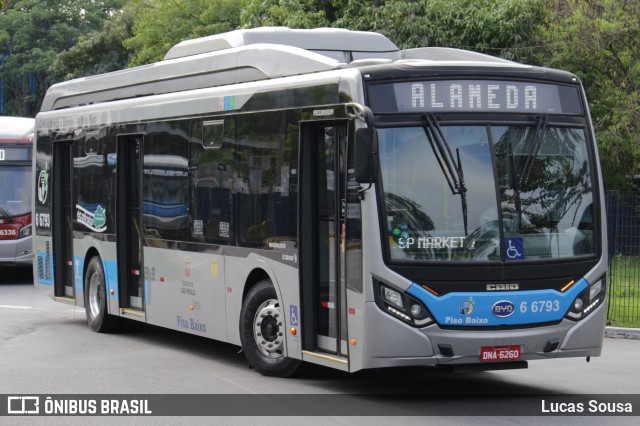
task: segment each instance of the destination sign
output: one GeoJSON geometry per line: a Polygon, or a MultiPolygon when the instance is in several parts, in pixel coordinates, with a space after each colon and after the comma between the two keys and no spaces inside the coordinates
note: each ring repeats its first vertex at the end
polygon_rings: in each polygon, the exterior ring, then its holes
{"type": "Polygon", "coordinates": [[[10,147],[12,148],[0,148],[0,161],[31,161],[31,155],[30,148],[10,147]]]}
{"type": "Polygon", "coordinates": [[[486,80],[440,80],[438,81],[424,81],[402,82],[372,85],[369,92],[372,109],[376,112],[450,112],[519,113],[568,114],[582,114],[578,87],[538,83],[510,81],[486,80]]]}

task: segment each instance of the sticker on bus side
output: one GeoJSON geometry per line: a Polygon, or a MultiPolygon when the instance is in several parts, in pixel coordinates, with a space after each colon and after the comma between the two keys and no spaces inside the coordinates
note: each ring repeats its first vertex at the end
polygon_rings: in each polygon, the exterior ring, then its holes
{"type": "Polygon", "coordinates": [[[107,230],[106,223],[106,212],[105,208],[101,205],[97,205],[95,210],[96,211],[92,212],[80,205],[76,203],[76,220],[81,224],[91,230],[95,232],[104,232],[107,230]]]}
{"type": "Polygon", "coordinates": [[[296,305],[290,305],[290,322],[292,326],[298,326],[298,306],[296,305]]]}

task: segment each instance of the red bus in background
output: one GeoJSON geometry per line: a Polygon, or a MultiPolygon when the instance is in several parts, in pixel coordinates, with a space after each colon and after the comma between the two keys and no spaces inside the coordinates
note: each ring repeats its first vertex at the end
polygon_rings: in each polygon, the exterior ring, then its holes
{"type": "Polygon", "coordinates": [[[32,193],[31,176],[34,127],[35,120],[31,118],[8,117],[0,116],[0,266],[30,266],[32,262],[32,193]]]}

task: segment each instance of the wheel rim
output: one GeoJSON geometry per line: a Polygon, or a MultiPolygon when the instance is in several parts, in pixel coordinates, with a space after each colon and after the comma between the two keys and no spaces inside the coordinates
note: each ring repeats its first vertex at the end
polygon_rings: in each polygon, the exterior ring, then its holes
{"type": "Polygon", "coordinates": [[[101,285],[102,285],[100,277],[98,273],[93,273],[90,278],[89,287],[88,292],[89,290],[89,305],[92,317],[96,317],[99,316],[101,310],[102,298],[101,285]]]}
{"type": "Polygon", "coordinates": [[[281,330],[283,325],[282,320],[282,314],[279,307],[279,302],[275,299],[269,299],[260,305],[256,312],[254,319],[254,338],[258,348],[265,355],[271,358],[278,358],[284,356],[283,349],[283,334],[281,330]]]}

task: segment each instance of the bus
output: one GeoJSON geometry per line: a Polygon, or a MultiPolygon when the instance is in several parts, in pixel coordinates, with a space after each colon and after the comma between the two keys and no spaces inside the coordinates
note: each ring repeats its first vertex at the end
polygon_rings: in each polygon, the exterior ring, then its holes
{"type": "Polygon", "coordinates": [[[85,308],[89,328],[97,332],[116,331],[124,320],[142,322],[239,345],[252,367],[263,375],[287,377],[305,362],[352,372],[372,368],[434,365],[460,371],[526,368],[532,360],[599,356],[602,347],[606,312],[607,247],[602,181],[593,128],[583,87],[577,76],[563,71],[531,66],[464,50],[431,47],[401,50],[382,34],[335,29],[256,28],[179,42],[158,63],[56,84],[48,90],[36,119],[35,190],[37,194],[34,281],[58,301],[85,308]]]}
{"type": "Polygon", "coordinates": [[[28,118],[0,116],[0,266],[21,266],[30,267],[32,263],[32,225],[31,204],[32,155],[35,119],[28,118]]]}

